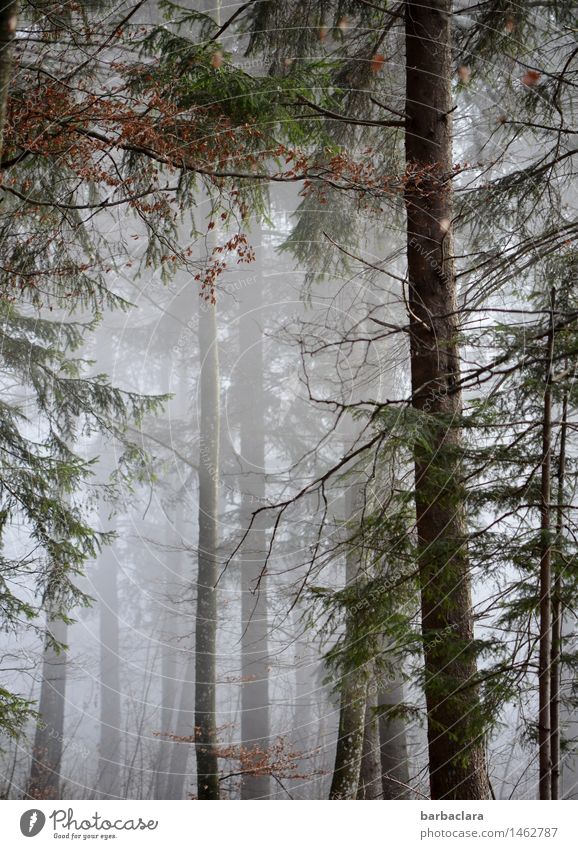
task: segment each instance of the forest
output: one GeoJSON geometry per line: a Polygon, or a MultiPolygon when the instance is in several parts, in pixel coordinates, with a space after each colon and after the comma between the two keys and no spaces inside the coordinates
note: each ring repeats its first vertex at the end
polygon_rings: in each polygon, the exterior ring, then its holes
{"type": "Polygon", "coordinates": [[[412,0],[2,0],[0,15],[0,795],[4,800],[550,800],[578,798],[578,386],[578,124],[578,3],[568,0],[429,0],[428,5],[412,0]]]}

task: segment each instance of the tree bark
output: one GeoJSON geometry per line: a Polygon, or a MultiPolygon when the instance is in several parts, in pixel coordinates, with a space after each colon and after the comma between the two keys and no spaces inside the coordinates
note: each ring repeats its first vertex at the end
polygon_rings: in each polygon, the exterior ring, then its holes
{"type": "Polygon", "coordinates": [[[344,677],[340,702],[339,726],[334,769],[329,796],[329,800],[352,800],[356,798],[358,790],[364,739],[367,687],[364,673],[354,670],[344,677]]]}
{"type": "MultiPolygon", "coordinates": [[[[560,799],[561,749],[560,710],[561,676],[562,621],[562,603],[561,598],[562,586],[560,561],[556,566],[552,594],[552,623],[550,717],[551,739],[551,798],[555,800],[560,799]]],[[[568,421],[568,396],[565,392],[562,403],[560,442],[558,458],[556,535],[557,547],[559,552],[563,539],[563,511],[565,484],[567,427],[568,421]]]]}
{"type": "Polygon", "coordinates": [[[539,763],[539,798],[545,800],[551,799],[551,773],[552,769],[551,748],[551,725],[550,721],[551,701],[552,618],[551,524],[551,452],[552,430],[551,418],[552,398],[552,361],[554,342],[554,322],[555,290],[551,289],[551,310],[545,376],[542,429],[540,520],[540,548],[539,607],[539,668],[538,677],[539,699],[538,725],[539,763]]]}
{"type": "Polygon", "coordinates": [[[58,651],[54,645],[66,645],[68,626],[61,619],[53,618],[49,611],[47,619],[47,631],[42,668],[42,681],[38,712],[40,717],[37,722],[27,794],[28,799],[60,799],[60,774],[63,746],[65,696],[66,684],[67,658],[65,649],[58,651]]]}
{"type": "MultiPolygon", "coordinates": [[[[366,668],[360,667],[345,672],[341,685],[340,709],[338,735],[333,776],[329,796],[330,800],[354,800],[358,792],[365,731],[366,708],[368,687],[368,676],[366,668]]],[[[351,588],[358,579],[359,567],[359,553],[352,547],[346,556],[346,585],[351,588]]],[[[363,497],[361,487],[354,484],[348,488],[346,496],[346,516],[353,519],[363,497]]],[[[354,619],[349,614],[346,623],[346,642],[354,638],[354,619]]]]}
{"type": "MultiPolygon", "coordinates": [[[[377,695],[375,686],[369,686],[367,690],[364,733],[357,798],[365,800],[377,800],[383,798],[383,792],[381,774],[379,725],[377,709],[377,695]]],[[[375,685],[376,681],[372,679],[371,684],[375,685]]]]}
{"type": "Polygon", "coordinates": [[[4,0],[0,9],[0,161],[2,157],[4,148],[4,133],[6,120],[8,95],[12,72],[13,61],[12,48],[17,26],[18,6],[18,0],[4,0]]]}
{"type": "Polygon", "coordinates": [[[218,532],[220,435],[219,410],[219,367],[216,305],[206,301],[206,310],[200,310],[199,322],[200,380],[200,455],[199,459],[198,562],[195,660],[195,728],[198,799],[220,799],[217,750],[216,706],[216,646],[217,624],[218,532]]]}
{"type": "MultiPolygon", "coordinates": [[[[253,753],[257,757],[269,747],[269,683],[267,574],[262,574],[266,552],[264,523],[266,518],[258,516],[254,522],[240,553],[242,612],[241,667],[242,681],[241,704],[241,742],[249,767],[253,753]]],[[[265,409],[262,316],[260,312],[263,298],[262,268],[258,267],[253,280],[244,290],[240,304],[239,341],[241,403],[240,408],[240,443],[242,468],[241,485],[241,519],[243,530],[249,527],[252,513],[265,502],[265,409]]],[[[241,799],[265,798],[269,793],[269,776],[246,773],[242,776],[241,799]]]]}
{"type": "Polygon", "coordinates": [[[405,7],[406,35],[406,190],[412,402],[424,430],[414,444],[415,484],[428,733],[430,788],[433,799],[484,799],[490,797],[485,758],[483,725],[476,682],[477,660],[474,638],[463,487],[461,473],[459,365],[456,286],[452,239],[452,111],[451,0],[434,0],[426,5],[409,0],[405,7]]]}

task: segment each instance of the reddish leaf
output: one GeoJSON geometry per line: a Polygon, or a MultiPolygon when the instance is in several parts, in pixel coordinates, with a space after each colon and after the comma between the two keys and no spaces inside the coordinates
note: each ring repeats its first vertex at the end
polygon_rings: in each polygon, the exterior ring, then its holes
{"type": "Polygon", "coordinates": [[[370,66],[372,73],[377,74],[380,70],[385,62],[385,57],[381,54],[375,54],[371,60],[370,66]]]}
{"type": "Polygon", "coordinates": [[[532,70],[527,70],[523,76],[522,75],[521,81],[524,85],[528,87],[532,87],[536,85],[539,80],[541,75],[538,71],[532,70]]]}

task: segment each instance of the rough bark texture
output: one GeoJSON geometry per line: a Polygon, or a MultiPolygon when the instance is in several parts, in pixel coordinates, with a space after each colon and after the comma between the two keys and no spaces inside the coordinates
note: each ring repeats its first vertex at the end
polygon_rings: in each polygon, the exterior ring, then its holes
{"type": "Polygon", "coordinates": [[[47,625],[47,632],[42,669],[42,683],[38,711],[40,716],[36,729],[27,795],[31,799],[60,799],[60,771],[63,747],[64,715],[67,658],[65,651],[56,652],[54,643],[65,645],[67,637],[67,625],[61,619],[52,619],[49,614],[47,625]]]}
{"type": "Polygon", "coordinates": [[[334,771],[329,796],[330,800],[351,800],[356,798],[358,789],[363,748],[365,720],[367,685],[365,675],[356,670],[347,674],[343,683],[340,704],[339,726],[334,771]]]}
{"type": "Polygon", "coordinates": [[[8,94],[12,71],[12,44],[16,32],[18,9],[18,0],[3,0],[0,10],[0,160],[3,153],[3,141],[6,118],[8,94]]]}
{"type": "Polygon", "coordinates": [[[377,706],[377,696],[374,688],[368,686],[366,703],[364,736],[357,798],[364,800],[377,800],[383,798],[380,756],[380,744],[378,715],[376,710],[377,706]]]}
{"type": "Polygon", "coordinates": [[[412,396],[414,408],[421,413],[419,427],[428,429],[414,445],[415,483],[424,653],[431,797],[435,799],[485,799],[489,794],[478,694],[474,683],[478,669],[474,642],[463,491],[460,482],[460,437],[461,395],[456,389],[459,379],[455,275],[452,254],[452,169],[451,28],[452,3],[448,0],[427,3],[406,2],[406,189],[412,396]]]}
{"type": "Polygon", "coordinates": [[[199,318],[199,341],[201,368],[200,377],[200,429],[198,541],[198,560],[195,667],[195,727],[198,799],[218,799],[220,795],[217,750],[216,709],[216,667],[218,543],[219,471],[219,370],[216,307],[205,301],[207,309],[201,311],[199,318]]]}
{"type": "MultiPolygon", "coordinates": [[[[341,694],[338,735],[333,776],[329,796],[332,800],[357,798],[363,749],[368,683],[368,674],[366,668],[357,668],[345,673],[340,688],[341,694]]],[[[353,519],[362,503],[363,491],[361,487],[354,484],[349,487],[346,497],[346,515],[353,519]]],[[[358,578],[359,566],[359,553],[353,548],[347,553],[346,566],[346,584],[351,587],[358,578]]],[[[346,641],[355,640],[354,619],[349,617],[346,623],[346,641]]]]}
{"type": "MultiPolygon", "coordinates": [[[[269,745],[269,716],[267,575],[261,576],[266,552],[264,527],[265,518],[257,517],[240,552],[242,607],[242,674],[241,733],[242,745],[251,760],[251,754],[266,751],[269,745]]],[[[241,525],[248,529],[252,513],[265,502],[265,445],[262,311],[263,287],[261,269],[257,268],[253,283],[244,289],[239,324],[240,369],[239,382],[242,392],[240,403],[240,457],[243,473],[240,477],[241,497],[241,525]]],[[[241,799],[262,798],[268,796],[270,780],[268,776],[249,774],[243,776],[241,787],[241,799]]]]}

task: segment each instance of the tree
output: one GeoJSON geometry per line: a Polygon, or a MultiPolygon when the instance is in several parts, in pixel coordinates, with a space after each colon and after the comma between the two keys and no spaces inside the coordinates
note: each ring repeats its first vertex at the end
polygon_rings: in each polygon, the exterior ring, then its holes
{"type": "Polygon", "coordinates": [[[379,722],[377,708],[377,696],[374,688],[368,687],[366,702],[364,734],[357,799],[376,800],[383,798],[382,775],[382,765],[380,755],[381,748],[380,741],[379,722]]]}
{"type": "Polygon", "coordinates": [[[63,750],[64,730],[64,718],[66,683],[67,621],[61,614],[56,617],[51,616],[49,611],[47,616],[46,639],[42,667],[42,679],[35,736],[28,784],[26,794],[30,799],[56,799],[60,797],[60,770],[63,750]]]}
{"type": "MultiPolygon", "coordinates": [[[[575,169],[573,4],[567,0],[515,8],[510,4],[388,4],[291,0],[282,3],[235,4],[225,22],[169,2],[165,24],[137,27],[140,3],[107,12],[100,27],[91,5],[33,15],[28,2],[17,32],[1,169],[0,262],[4,277],[0,440],[6,458],[0,474],[3,593],[6,628],[20,634],[23,617],[41,637],[88,600],[77,588],[84,562],[104,541],[92,528],[91,471],[82,439],[86,428],[127,443],[126,424],[141,402],[112,388],[104,377],[89,378],[73,350],[88,333],[67,310],[95,312],[124,303],[110,275],[132,264],[131,239],[148,243],[134,260],[135,272],[183,273],[190,298],[205,297],[200,340],[206,367],[200,378],[200,463],[190,422],[180,452],[190,475],[199,476],[198,573],[187,584],[197,594],[196,659],[190,639],[178,721],[167,731],[175,737],[171,792],[181,798],[189,743],[195,743],[199,796],[224,794],[267,795],[267,775],[282,779],[287,764],[270,735],[292,709],[288,686],[286,708],[274,703],[283,676],[268,677],[288,618],[290,636],[321,643],[341,710],[332,798],[367,798],[376,792],[376,723],[380,728],[384,796],[426,790],[410,784],[403,724],[410,715],[423,717],[427,728],[430,789],[433,799],[486,798],[492,794],[484,750],[498,779],[510,732],[499,724],[515,704],[519,718],[520,783],[501,791],[558,796],[578,659],[571,618],[576,602],[574,384],[578,314],[571,282],[575,276],[575,169]],[[231,262],[253,259],[244,233],[249,219],[281,217],[266,197],[269,185],[295,187],[282,198],[283,215],[296,209],[296,223],[283,246],[304,274],[303,303],[263,354],[261,328],[240,322],[240,347],[250,349],[241,394],[245,407],[261,403],[259,414],[242,409],[240,452],[246,462],[228,467],[211,427],[220,391],[215,342],[237,351],[222,323],[218,341],[213,318],[231,262]],[[236,629],[218,627],[235,604],[214,587],[237,578],[218,570],[218,515],[241,516],[242,534],[222,566],[240,562],[245,584],[243,620],[241,745],[217,739],[217,716],[236,711],[226,677],[217,691],[216,637],[231,650],[236,629]],[[368,477],[347,540],[333,506],[359,469],[368,477]],[[262,467],[265,444],[272,467],[289,458],[279,483],[250,473],[262,467]],[[209,195],[212,216],[183,230],[181,219],[209,195]],[[286,435],[270,426],[276,404],[285,414],[286,435]],[[230,473],[250,499],[218,486],[230,473]],[[301,367],[281,350],[289,339],[301,352],[301,367]],[[342,587],[342,570],[355,561],[356,576],[342,587]],[[342,424],[355,419],[354,437],[342,440],[342,424]],[[239,763],[219,777],[219,758],[239,763]],[[92,51],[78,56],[78,32],[92,51]],[[208,250],[201,245],[208,233],[218,233],[208,250]]],[[[33,704],[5,685],[0,720],[8,732],[17,735],[33,704]]],[[[131,764],[147,755],[142,731],[153,711],[143,699],[131,764]]],[[[158,692],[167,726],[175,693],[158,692]]],[[[158,686],[149,666],[145,692],[158,686]]],[[[138,471],[142,455],[128,445],[138,471]]],[[[169,483],[181,501],[185,488],[169,483]]]]}
{"type": "Polygon", "coordinates": [[[424,651],[431,792],[433,798],[489,798],[489,790],[484,751],[484,730],[477,690],[476,648],[474,638],[461,463],[460,428],[461,409],[459,356],[457,344],[457,305],[453,250],[452,159],[451,26],[452,4],[443,0],[426,7],[408,1],[405,11],[406,45],[406,171],[407,241],[412,398],[413,407],[422,417],[426,437],[420,437],[415,446],[415,486],[424,651]]]}
{"type": "MultiPolygon", "coordinates": [[[[259,522],[251,528],[239,557],[241,576],[241,626],[242,630],[241,697],[241,744],[247,772],[242,778],[241,795],[243,799],[267,798],[269,790],[269,779],[266,775],[252,774],[250,768],[251,754],[254,750],[257,763],[269,747],[268,618],[267,573],[263,571],[265,555],[265,533],[259,522]]],[[[263,336],[261,308],[263,301],[262,258],[258,258],[253,283],[244,289],[243,296],[239,301],[239,346],[240,368],[238,378],[240,385],[240,461],[244,467],[239,477],[241,490],[241,521],[243,530],[249,526],[253,509],[265,501],[265,420],[266,404],[264,388],[263,336]]]]}
{"type": "Polygon", "coordinates": [[[18,5],[17,0],[11,0],[5,3],[0,11],[0,160],[2,159],[3,147],[3,137],[6,120],[6,110],[12,71],[12,46],[16,32],[18,5]]]}
{"type": "Polygon", "coordinates": [[[218,551],[220,448],[220,390],[216,302],[208,295],[208,310],[199,323],[199,357],[200,361],[199,416],[200,448],[199,452],[198,561],[195,655],[195,728],[198,799],[218,799],[220,795],[217,749],[216,701],[216,642],[218,607],[217,602],[219,568],[218,551]]]}
{"type": "Polygon", "coordinates": [[[398,714],[404,703],[403,683],[399,675],[395,675],[392,681],[378,681],[379,686],[377,699],[379,722],[379,737],[381,764],[381,775],[384,799],[401,799],[410,798],[409,789],[409,756],[406,737],[406,719],[398,714]]]}
{"type": "MultiPolygon", "coordinates": [[[[355,799],[358,795],[364,744],[367,736],[368,680],[369,675],[368,664],[363,662],[365,649],[359,645],[363,640],[362,634],[357,630],[358,617],[355,612],[349,612],[345,627],[344,650],[351,655],[344,665],[343,679],[339,687],[340,699],[339,722],[334,771],[329,795],[330,799],[355,799]]],[[[363,580],[362,550],[355,546],[346,555],[346,588],[357,595],[363,580]]],[[[352,519],[362,510],[363,488],[362,484],[353,482],[348,488],[346,494],[346,515],[352,519]]]]}
{"type": "Polygon", "coordinates": [[[540,636],[539,659],[539,710],[538,719],[540,772],[539,787],[541,799],[550,799],[552,791],[552,757],[551,752],[552,730],[550,720],[552,704],[551,692],[552,630],[552,578],[551,555],[551,474],[552,452],[552,362],[554,350],[554,328],[555,288],[551,293],[551,310],[545,371],[542,431],[541,484],[540,512],[541,516],[541,541],[539,590],[540,596],[540,636]]]}
{"type": "MultiPolygon", "coordinates": [[[[119,628],[118,557],[113,546],[109,546],[100,553],[95,582],[98,593],[97,597],[99,612],[100,680],[100,727],[98,777],[97,783],[99,796],[103,798],[121,798],[121,767],[120,758],[121,742],[120,738],[122,721],[121,706],[120,653],[119,628]]],[[[102,524],[106,527],[106,513],[101,505],[101,514],[102,524]]]]}

